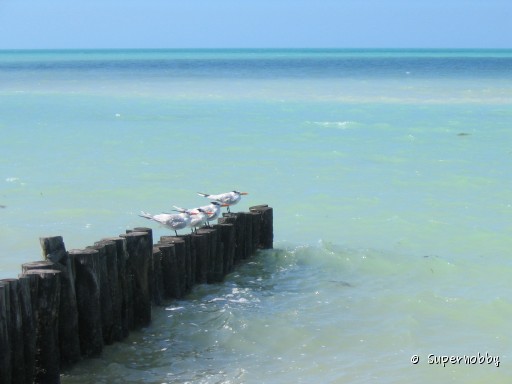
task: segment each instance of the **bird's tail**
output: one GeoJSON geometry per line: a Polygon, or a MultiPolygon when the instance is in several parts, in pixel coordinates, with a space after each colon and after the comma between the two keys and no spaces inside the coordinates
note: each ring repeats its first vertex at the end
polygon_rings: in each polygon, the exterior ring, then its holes
{"type": "Polygon", "coordinates": [[[201,193],[197,192],[198,195],[205,197],[209,197],[210,195],[209,194],[201,193]]]}
{"type": "Polygon", "coordinates": [[[172,206],[176,209],[174,210],[182,213],[186,213],[187,211],[186,209],[176,206],[172,206]]]}
{"type": "Polygon", "coordinates": [[[143,211],[140,211],[142,212],[138,215],[141,217],[148,219],[151,219],[149,220],[153,219],[153,216],[150,214],[143,211]]]}

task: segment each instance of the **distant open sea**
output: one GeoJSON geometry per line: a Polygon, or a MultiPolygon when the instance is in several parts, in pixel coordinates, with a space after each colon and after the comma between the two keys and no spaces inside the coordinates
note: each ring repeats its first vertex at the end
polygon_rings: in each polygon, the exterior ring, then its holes
{"type": "Polygon", "coordinates": [[[512,50],[121,50],[73,51],[0,51],[0,241],[0,278],[17,277],[21,263],[40,259],[39,236],[62,235],[68,249],[81,248],[134,227],[151,225],[156,239],[170,232],[137,216],[141,210],[157,213],[169,211],[173,205],[192,207],[206,202],[195,192],[218,193],[235,189],[250,192],[234,210],[247,210],[249,206],[265,203],[274,208],[275,250],[260,252],[220,284],[197,286],[187,299],[153,309],[153,325],[106,349],[101,358],[84,361],[64,373],[62,383],[259,383],[348,383],[352,384],[511,383],[512,359],[512,50]],[[444,365],[436,363],[443,355],[457,358],[444,365]]]}

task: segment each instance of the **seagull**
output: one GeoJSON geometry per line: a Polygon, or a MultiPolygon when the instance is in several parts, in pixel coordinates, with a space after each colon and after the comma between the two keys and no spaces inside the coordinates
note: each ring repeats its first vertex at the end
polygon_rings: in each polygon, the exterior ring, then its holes
{"type": "Polygon", "coordinates": [[[217,219],[220,215],[221,211],[221,207],[228,207],[228,204],[222,204],[213,200],[209,205],[198,207],[199,208],[185,209],[177,206],[173,206],[176,211],[184,213],[197,213],[198,209],[202,209],[207,215],[207,224],[209,227],[209,222],[217,219]]]}
{"type": "Polygon", "coordinates": [[[223,204],[227,204],[228,208],[227,209],[229,213],[230,211],[229,206],[237,204],[240,200],[242,195],[247,195],[248,193],[246,192],[232,191],[230,192],[214,195],[212,194],[198,193],[198,195],[208,198],[208,199],[216,201],[223,204]]]}
{"type": "Polygon", "coordinates": [[[197,213],[193,212],[187,213],[189,212],[183,213],[186,214],[193,215],[191,218],[190,223],[188,224],[191,228],[194,233],[194,230],[197,234],[197,228],[202,226],[206,223],[208,219],[208,215],[207,212],[200,208],[197,208],[197,213]]]}
{"type": "Polygon", "coordinates": [[[191,224],[191,214],[187,213],[169,214],[165,213],[154,215],[141,211],[140,217],[155,221],[164,226],[175,231],[176,236],[178,236],[177,231],[178,229],[182,229],[191,224]]]}

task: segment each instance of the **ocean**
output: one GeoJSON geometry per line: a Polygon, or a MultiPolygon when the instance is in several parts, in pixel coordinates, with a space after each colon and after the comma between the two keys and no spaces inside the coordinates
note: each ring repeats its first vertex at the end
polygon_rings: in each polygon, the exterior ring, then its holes
{"type": "Polygon", "coordinates": [[[152,325],[105,349],[101,358],[84,361],[63,373],[62,383],[380,383],[509,383],[512,372],[512,177],[512,50],[140,50],[0,51],[0,278],[17,277],[22,263],[41,259],[39,237],[61,235],[68,249],[82,248],[102,238],[118,235],[133,227],[151,225],[155,239],[170,232],[137,216],[142,209],[151,213],[168,212],[174,206],[192,207],[206,203],[196,192],[219,193],[236,189],[250,193],[232,210],[246,212],[251,205],[266,204],[274,208],[274,250],[261,251],[218,284],[197,286],[185,300],[172,301],[154,309],[152,325]]]}

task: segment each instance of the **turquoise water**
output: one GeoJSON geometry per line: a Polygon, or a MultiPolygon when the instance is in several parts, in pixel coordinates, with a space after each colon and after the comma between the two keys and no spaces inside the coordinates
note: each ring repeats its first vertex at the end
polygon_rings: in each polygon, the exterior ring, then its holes
{"type": "MultiPolygon", "coordinates": [[[[126,382],[167,383],[302,383],[508,382],[511,372],[511,241],[512,183],[509,170],[512,157],[512,51],[397,51],[383,50],[185,51],[0,51],[0,206],[0,278],[17,276],[20,263],[40,258],[38,237],[61,234],[70,250],[148,223],[136,215],[141,210],[158,213],[177,205],[187,207],[205,203],[195,192],[216,193],[236,189],[249,192],[236,210],[265,202],[274,208],[275,251],[262,252],[219,285],[197,287],[189,299],[155,309],[152,326],[105,350],[104,357],[79,364],[62,379],[68,383],[126,382]],[[500,365],[428,364],[428,355],[472,356],[480,353],[500,357],[500,365]],[[410,361],[413,354],[421,356],[417,366],[410,361]]],[[[154,226],[155,238],[168,232],[154,226]]]]}

